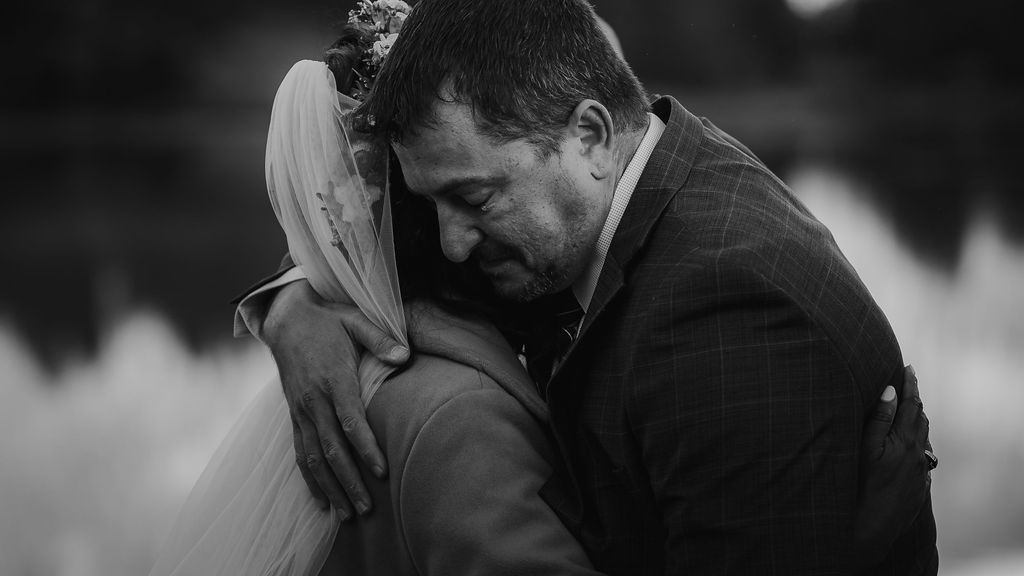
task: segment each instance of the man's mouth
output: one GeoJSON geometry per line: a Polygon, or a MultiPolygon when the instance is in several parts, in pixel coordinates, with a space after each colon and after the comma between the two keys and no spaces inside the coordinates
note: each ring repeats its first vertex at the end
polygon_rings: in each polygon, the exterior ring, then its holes
{"type": "Polygon", "coordinates": [[[508,268],[517,262],[513,257],[507,256],[480,261],[479,264],[480,269],[486,274],[491,275],[495,275],[508,270],[508,268]]]}
{"type": "Polygon", "coordinates": [[[499,274],[509,269],[510,267],[519,262],[515,251],[501,246],[491,245],[489,246],[482,246],[478,248],[474,255],[479,267],[485,274],[492,275],[499,274]]]}

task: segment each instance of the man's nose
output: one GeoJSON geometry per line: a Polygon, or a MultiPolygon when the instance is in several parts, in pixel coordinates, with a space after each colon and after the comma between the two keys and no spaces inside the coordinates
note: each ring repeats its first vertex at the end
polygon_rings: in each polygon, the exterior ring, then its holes
{"type": "Polygon", "coordinates": [[[450,206],[447,202],[438,202],[437,209],[441,245],[446,258],[455,263],[461,263],[468,259],[474,249],[483,241],[483,234],[475,225],[471,216],[459,207],[450,206]]]}

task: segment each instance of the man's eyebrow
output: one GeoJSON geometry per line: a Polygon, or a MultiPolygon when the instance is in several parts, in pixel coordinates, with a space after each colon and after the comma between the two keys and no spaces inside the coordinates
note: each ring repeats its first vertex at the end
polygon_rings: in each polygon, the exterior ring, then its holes
{"type": "Polygon", "coordinates": [[[406,188],[411,194],[419,196],[440,197],[446,196],[459,191],[461,189],[468,186],[494,185],[503,181],[503,178],[499,176],[467,176],[452,179],[446,182],[437,189],[433,191],[416,190],[406,184],[406,188]]]}

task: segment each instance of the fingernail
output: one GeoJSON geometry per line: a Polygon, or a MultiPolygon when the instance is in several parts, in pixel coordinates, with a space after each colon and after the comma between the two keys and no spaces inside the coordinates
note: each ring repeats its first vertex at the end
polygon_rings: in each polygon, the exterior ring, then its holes
{"type": "Polygon", "coordinates": [[[887,386],[883,391],[881,398],[881,402],[890,402],[894,400],[896,396],[896,392],[894,386],[887,386]]]}
{"type": "Polygon", "coordinates": [[[355,504],[357,510],[360,515],[364,515],[368,512],[370,508],[368,504],[363,501],[357,501],[355,504]]]}
{"type": "Polygon", "coordinates": [[[916,380],[917,379],[916,372],[912,364],[911,364],[907,366],[907,369],[911,376],[912,377],[916,380]]]}
{"type": "Polygon", "coordinates": [[[351,514],[345,510],[340,508],[336,509],[339,515],[342,522],[346,522],[351,518],[351,514]]]}
{"type": "Polygon", "coordinates": [[[377,478],[382,479],[385,477],[385,470],[381,465],[377,464],[372,467],[373,472],[377,478]]]}
{"type": "Polygon", "coordinates": [[[393,360],[398,361],[403,361],[408,358],[409,351],[405,346],[397,345],[390,350],[389,355],[393,360]]]}

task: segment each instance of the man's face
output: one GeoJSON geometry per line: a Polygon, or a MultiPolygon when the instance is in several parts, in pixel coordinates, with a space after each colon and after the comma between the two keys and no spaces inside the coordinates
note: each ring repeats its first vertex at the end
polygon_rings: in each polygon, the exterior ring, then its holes
{"type": "Polygon", "coordinates": [[[601,188],[608,183],[593,179],[585,158],[574,149],[572,137],[564,140],[558,153],[541,158],[533,144],[521,141],[497,145],[478,132],[468,105],[439,101],[435,108],[437,123],[419,130],[395,148],[409,190],[436,203],[442,249],[450,261],[478,266],[489,278],[500,296],[524,302],[566,288],[580,275],[591,256],[609,207],[601,188]]]}

